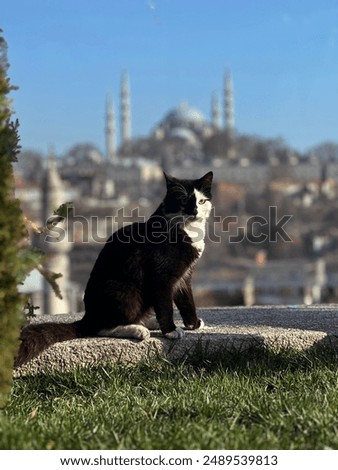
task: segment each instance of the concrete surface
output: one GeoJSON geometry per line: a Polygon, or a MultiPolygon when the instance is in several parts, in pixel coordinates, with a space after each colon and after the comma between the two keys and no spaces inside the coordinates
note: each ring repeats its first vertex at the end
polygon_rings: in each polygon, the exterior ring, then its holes
{"type": "MultiPolygon", "coordinates": [[[[285,306],[224,307],[205,309],[199,309],[199,315],[204,321],[206,325],[203,330],[187,331],[183,339],[174,341],[164,338],[159,331],[152,331],[150,340],[139,342],[135,340],[108,338],[84,338],[55,344],[49,348],[36,358],[14,372],[15,376],[40,373],[52,371],[67,371],[79,366],[86,366],[124,361],[131,363],[159,354],[172,358],[178,358],[183,356],[199,342],[210,350],[220,350],[226,348],[246,348],[250,346],[267,346],[275,349],[289,347],[300,349],[306,349],[318,344],[330,344],[338,347],[338,305],[301,306],[291,305],[285,306]]],[[[35,318],[34,322],[69,322],[79,319],[79,315],[66,315],[46,316],[42,315],[35,318]]],[[[177,313],[175,319],[177,326],[183,326],[177,313]]]]}

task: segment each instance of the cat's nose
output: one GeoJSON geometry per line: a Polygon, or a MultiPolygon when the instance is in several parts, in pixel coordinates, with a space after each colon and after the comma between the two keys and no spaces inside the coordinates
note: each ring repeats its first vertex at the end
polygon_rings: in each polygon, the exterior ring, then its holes
{"type": "Polygon", "coordinates": [[[194,216],[197,216],[198,212],[197,208],[194,208],[192,212],[193,217],[194,216]]]}

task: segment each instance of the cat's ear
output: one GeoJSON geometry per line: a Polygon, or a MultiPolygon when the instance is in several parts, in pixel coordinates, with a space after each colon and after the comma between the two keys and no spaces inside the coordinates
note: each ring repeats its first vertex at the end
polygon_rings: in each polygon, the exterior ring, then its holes
{"type": "Polygon", "coordinates": [[[210,171],[201,178],[200,177],[199,182],[202,188],[210,188],[212,183],[213,177],[213,173],[214,172],[210,171]]]}
{"type": "Polygon", "coordinates": [[[177,179],[176,178],[171,176],[167,174],[163,171],[164,176],[166,181],[166,184],[168,189],[177,183],[177,179]]]}

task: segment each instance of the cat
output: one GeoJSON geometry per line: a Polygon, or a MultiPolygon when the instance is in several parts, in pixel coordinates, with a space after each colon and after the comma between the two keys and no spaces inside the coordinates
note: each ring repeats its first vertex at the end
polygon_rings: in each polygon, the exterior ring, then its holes
{"type": "Polygon", "coordinates": [[[165,338],[178,339],[184,337],[184,330],[175,326],[173,319],[173,302],[177,306],[186,330],[192,330],[204,327],[203,320],[197,317],[191,284],[193,268],[204,251],[205,241],[206,223],[211,211],[211,188],[214,173],[210,172],[195,181],[175,178],[164,173],[167,191],[163,201],[147,221],[134,223],[119,229],[109,237],[98,257],[91,272],[84,294],[85,314],[81,320],[67,324],[49,323],[28,325],[21,332],[21,342],[14,366],[19,367],[38,355],[49,346],[57,342],[83,337],[105,336],[144,340],[150,337],[149,329],[160,329],[165,338]]]}

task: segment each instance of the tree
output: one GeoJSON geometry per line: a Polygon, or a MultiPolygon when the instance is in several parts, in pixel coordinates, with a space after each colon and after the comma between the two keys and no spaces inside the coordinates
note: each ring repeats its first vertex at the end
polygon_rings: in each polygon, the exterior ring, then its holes
{"type": "Polygon", "coordinates": [[[19,150],[18,121],[12,121],[11,117],[13,113],[8,95],[15,87],[11,86],[7,74],[8,67],[7,58],[7,45],[0,29],[0,359],[0,407],[5,404],[11,387],[13,364],[18,346],[18,340],[23,319],[24,304],[25,300],[18,290],[18,284],[22,281],[34,262],[34,255],[27,250],[23,241],[27,235],[24,223],[24,219],[19,202],[14,196],[14,180],[12,164],[16,161],[19,150]]]}

